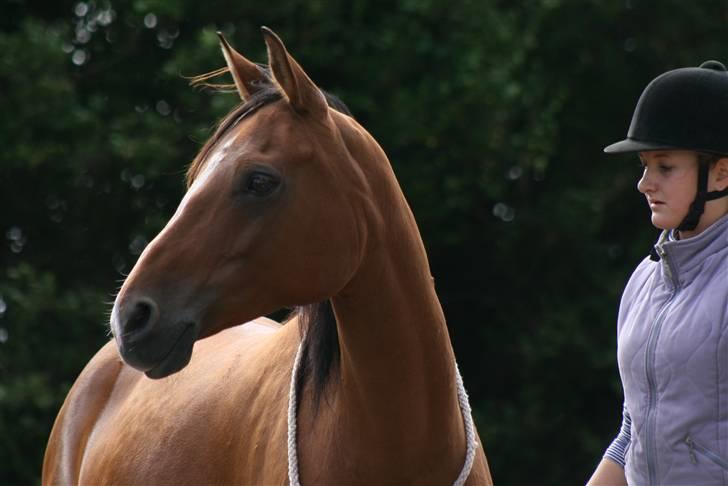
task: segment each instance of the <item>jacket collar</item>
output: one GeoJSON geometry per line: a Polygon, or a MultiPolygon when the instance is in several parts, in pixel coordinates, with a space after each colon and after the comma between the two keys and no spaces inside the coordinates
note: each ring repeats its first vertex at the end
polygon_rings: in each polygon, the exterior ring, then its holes
{"type": "Polygon", "coordinates": [[[728,251],[728,215],[724,215],[712,225],[698,235],[684,240],[673,240],[669,238],[669,231],[663,231],[655,245],[655,249],[660,256],[664,275],[674,286],[684,286],[690,283],[701,269],[706,258],[721,251],[728,251]]]}

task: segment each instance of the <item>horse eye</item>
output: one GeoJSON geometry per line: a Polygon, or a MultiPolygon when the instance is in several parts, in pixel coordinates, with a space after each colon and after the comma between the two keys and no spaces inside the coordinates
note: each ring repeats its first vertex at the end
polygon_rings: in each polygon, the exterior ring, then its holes
{"type": "Polygon", "coordinates": [[[274,191],[281,181],[275,176],[261,172],[252,172],[246,176],[244,183],[243,190],[246,193],[259,197],[263,197],[268,195],[274,191]]]}

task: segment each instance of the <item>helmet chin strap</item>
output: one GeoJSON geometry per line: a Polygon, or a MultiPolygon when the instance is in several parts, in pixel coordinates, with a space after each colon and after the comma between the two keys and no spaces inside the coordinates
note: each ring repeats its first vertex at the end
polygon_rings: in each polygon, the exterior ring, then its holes
{"type": "Polygon", "coordinates": [[[728,188],[721,191],[717,191],[707,192],[709,165],[707,161],[701,161],[699,165],[698,182],[698,188],[696,196],[690,208],[688,213],[681,223],[677,228],[678,231],[690,231],[695,229],[699,222],[701,215],[703,214],[706,202],[723,197],[728,196],[728,188]]]}
{"type": "MultiPolygon", "coordinates": [[[[707,191],[709,168],[709,162],[705,161],[699,162],[698,184],[698,188],[696,196],[686,216],[676,229],[679,231],[690,231],[696,228],[704,211],[705,202],[727,196],[728,196],[728,188],[721,191],[707,191]]],[[[650,251],[650,259],[653,261],[660,261],[660,257],[654,247],[650,251]]]]}

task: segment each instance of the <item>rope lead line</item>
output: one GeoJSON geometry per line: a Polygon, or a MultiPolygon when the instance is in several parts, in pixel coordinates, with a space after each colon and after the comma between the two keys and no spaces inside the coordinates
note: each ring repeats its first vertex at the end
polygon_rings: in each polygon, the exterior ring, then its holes
{"type": "MultiPolygon", "coordinates": [[[[297,424],[296,411],[297,407],[296,380],[301,363],[303,344],[303,340],[298,348],[291,374],[291,380],[289,396],[288,419],[288,474],[290,486],[301,486],[298,467],[297,444],[297,424]]],[[[463,416],[466,439],[466,453],[465,462],[461,471],[453,486],[463,486],[471,471],[475,456],[475,452],[478,445],[475,439],[475,429],[468,397],[456,361],[455,365],[457,392],[460,409],[463,416]]]]}
{"type": "Polygon", "coordinates": [[[296,411],[297,407],[296,384],[296,379],[301,362],[303,347],[303,341],[302,339],[297,351],[291,376],[289,396],[288,419],[288,474],[290,486],[300,486],[297,451],[297,428],[296,411]]]}
{"type": "Polygon", "coordinates": [[[456,486],[463,486],[468,477],[472,468],[475,456],[475,452],[478,445],[475,438],[475,431],[469,399],[456,361],[455,362],[456,378],[458,399],[460,408],[463,418],[466,437],[466,455],[465,462],[459,476],[453,484],[456,486]]]}

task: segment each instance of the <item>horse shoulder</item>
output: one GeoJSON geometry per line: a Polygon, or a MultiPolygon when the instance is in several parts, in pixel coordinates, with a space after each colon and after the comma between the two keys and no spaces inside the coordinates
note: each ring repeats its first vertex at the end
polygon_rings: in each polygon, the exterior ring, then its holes
{"type": "Polygon", "coordinates": [[[42,480],[43,485],[70,484],[77,484],[87,442],[97,420],[107,403],[123,365],[112,340],[98,351],[82,371],[69,392],[55,421],[48,443],[43,463],[42,480]]]}

